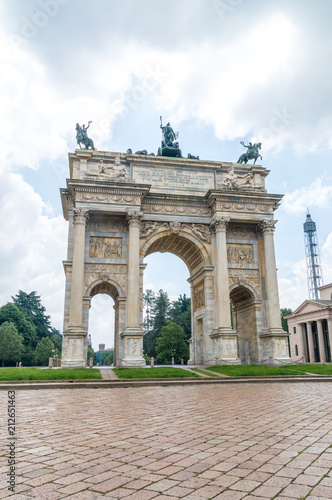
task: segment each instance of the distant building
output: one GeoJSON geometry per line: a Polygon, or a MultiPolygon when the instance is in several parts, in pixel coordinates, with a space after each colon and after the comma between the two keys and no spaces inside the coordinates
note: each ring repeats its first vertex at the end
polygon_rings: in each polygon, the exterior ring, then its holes
{"type": "Polygon", "coordinates": [[[292,360],[296,360],[302,357],[306,358],[304,362],[319,363],[331,362],[332,330],[332,283],[318,288],[320,298],[315,300],[311,299],[304,301],[292,314],[287,317],[291,354],[292,360]]]}
{"type": "Polygon", "coordinates": [[[103,352],[105,349],[105,344],[99,344],[99,349],[97,349],[101,352],[103,352]]]}

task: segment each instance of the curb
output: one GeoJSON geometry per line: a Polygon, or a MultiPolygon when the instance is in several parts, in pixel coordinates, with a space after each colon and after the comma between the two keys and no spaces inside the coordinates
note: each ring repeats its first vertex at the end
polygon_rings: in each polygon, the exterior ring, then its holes
{"type": "Polygon", "coordinates": [[[265,383],[286,383],[321,382],[332,382],[332,376],[311,376],[291,376],[285,377],[281,376],[267,377],[230,377],[226,379],[212,378],[182,379],[137,379],[101,380],[84,380],[42,381],[12,381],[0,383],[0,390],[28,390],[51,389],[64,389],[85,388],[89,389],[112,388],[144,387],[163,386],[221,384],[265,383]]]}

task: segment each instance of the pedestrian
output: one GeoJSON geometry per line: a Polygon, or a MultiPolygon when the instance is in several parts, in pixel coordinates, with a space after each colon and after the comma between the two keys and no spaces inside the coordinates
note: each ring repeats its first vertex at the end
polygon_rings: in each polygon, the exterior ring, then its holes
{"type": "Polygon", "coordinates": [[[20,369],[22,366],[22,362],[20,360],[19,365],[20,369]]]}

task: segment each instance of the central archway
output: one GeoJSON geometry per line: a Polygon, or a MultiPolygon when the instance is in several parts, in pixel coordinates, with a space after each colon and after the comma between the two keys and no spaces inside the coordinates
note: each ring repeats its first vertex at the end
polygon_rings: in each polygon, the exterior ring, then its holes
{"type": "Polygon", "coordinates": [[[206,362],[212,356],[213,348],[213,341],[210,336],[213,322],[212,312],[213,306],[213,283],[212,272],[213,268],[210,261],[209,253],[202,242],[194,235],[190,232],[181,230],[174,235],[169,231],[162,231],[145,241],[141,248],[140,254],[141,258],[142,270],[145,266],[143,263],[144,258],[156,252],[165,253],[170,253],[180,258],[185,264],[189,272],[189,278],[191,301],[191,337],[189,341],[190,351],[190,358],[188,363],[193,364],[200,364],[206,362]]]}

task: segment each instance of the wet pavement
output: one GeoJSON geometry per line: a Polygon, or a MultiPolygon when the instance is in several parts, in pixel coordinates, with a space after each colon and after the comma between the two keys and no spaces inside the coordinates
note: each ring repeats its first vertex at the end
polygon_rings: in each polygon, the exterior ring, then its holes
{"type": "Polygon", "coordinates": [[[7,498],[11,493],[8,489],[8,455],[11,443],[15,443],[15,498],[59,499],[64,498],[90,500],[104,498],[140,500],[185,498],[189,500],[212,499],[236,500],[241,499],[332,499],[332,392],[330,383],[284,383],[267,384],[227,384],[86,389],[15,390],[15,441],[9,437],[7,429],[7,391],[0,392],[2,421],[0,498],[7,498]]]}

